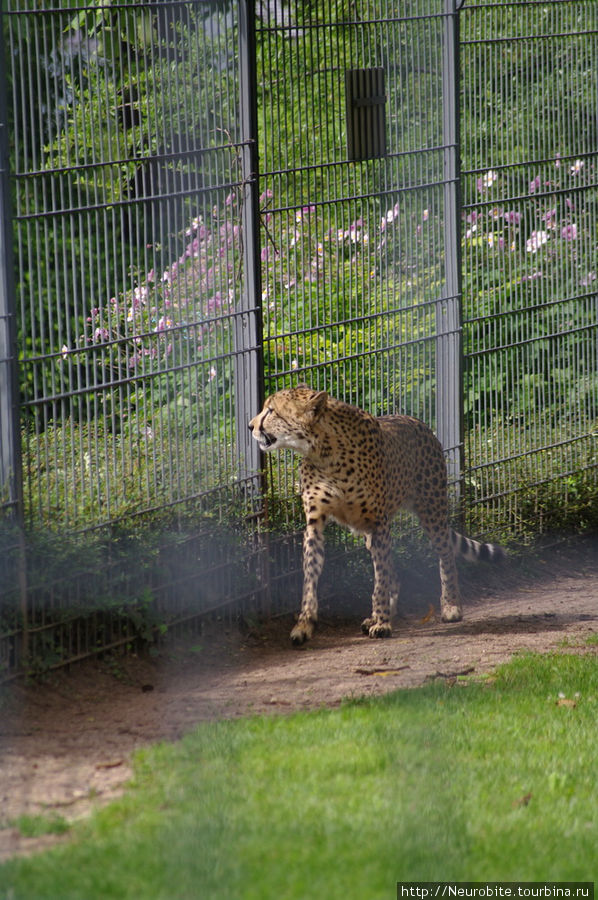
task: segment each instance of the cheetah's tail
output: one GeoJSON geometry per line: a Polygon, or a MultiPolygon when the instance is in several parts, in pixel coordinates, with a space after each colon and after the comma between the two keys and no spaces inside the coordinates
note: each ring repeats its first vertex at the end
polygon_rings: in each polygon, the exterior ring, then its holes
{"type": "Polygon", "coordinates": [[[489,543],[481,543],[466,537],[455,531],[451,531],[451,535],[452,543],[455,555],[458,555],[471,562],[483,561],[488,562],[500,562],[505,558],[506,554],[502,547],[498,545],[489,543]]]}

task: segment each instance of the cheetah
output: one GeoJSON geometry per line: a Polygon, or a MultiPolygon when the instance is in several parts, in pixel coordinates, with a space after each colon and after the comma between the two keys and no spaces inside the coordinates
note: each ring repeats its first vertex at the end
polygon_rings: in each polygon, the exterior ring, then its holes
{"type": "Polygon", "coordinates": [[[406,415],[374,416],[358,408],[303,385],[294,388],[281,390],[269,397],[260,413],[250,420],[249,427],[263,452],[289,448],[301,456],[300,477],[301,493],[306,521],[303,543],[303,598],[298,620],[290,635],[292,643],[299,646],[312,637],[318,613],[317,587],[324,561],[324,529],[330,519],[364,536],[373,561],[374,581],[371,616],[362,621],[362,631],[373,639],[391,636],[391,613],[398,599],[399,585],[392,565],[390,527],[392,518],[401,507],[415,513],[439,558],[441,585],[441,614],[443,622],[456,622],[463,618],[455,556],[459,555],[470,560],[499,560],[504,554],[499,546],[474,541],[452,530],[448,523],[447,470],[441,444],[427,424],[406,415]]]}

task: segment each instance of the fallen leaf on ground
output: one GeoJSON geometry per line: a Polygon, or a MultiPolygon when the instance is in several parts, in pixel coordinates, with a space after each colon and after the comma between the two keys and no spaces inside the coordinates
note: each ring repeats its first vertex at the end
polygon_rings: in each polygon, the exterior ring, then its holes
{"type": "Polygon", "coordinates": [[[386,676],[398,674],[409,667],[408,664],[397,668],[374,668],[370,669],[362,668],[358,668],[355,670],[357,674],[381,676],[386,676]]]}
{"type": "Polygon", "coordinates": [[[435,619],[435,610],[433,604],[430,604],[428,612],[421,620],[421,624],[426,624],[434,619],[435,619]]]}
{"type": "Polygon", "coordinates": [[[437,671],[433,677],[449,679],[456,678],[470,674],[475,671],[475,666],[468,666],[461,670],[450,672],[445,672],[437,671]]]}

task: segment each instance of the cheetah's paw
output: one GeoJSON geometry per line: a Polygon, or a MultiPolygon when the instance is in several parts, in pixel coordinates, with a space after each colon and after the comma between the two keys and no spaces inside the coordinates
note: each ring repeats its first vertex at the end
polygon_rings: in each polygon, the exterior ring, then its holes
{"type": "Polygon", "coordinates": [[[383,638],[390,637],[392,633],[392,629],[390,623],[376,623],[369,626],[368,634],[370,638],[383,638]]]}
{"type": "Polygon", "coordinates": [[[291,631],[290,636],[291,642],[296,646],[300,646],[309,640],[313,635],[315,628],[315,621],[310,619],[300,619],[291,631]]]}
{"type": "Polygon", "coordinates": [[[462,620],[462,611],[460,606],[451,604],[445,604],[442,608],[441,618],[444,623],[457,622],[462,620]]]}
{"type": "Polygon", "coordinates": [[[369,618],[364,619],[361,625],[361,630],[364,635],[368,635],[371,627],[375,624],[375,619],[371,617],[367,617],[369,618]]]}

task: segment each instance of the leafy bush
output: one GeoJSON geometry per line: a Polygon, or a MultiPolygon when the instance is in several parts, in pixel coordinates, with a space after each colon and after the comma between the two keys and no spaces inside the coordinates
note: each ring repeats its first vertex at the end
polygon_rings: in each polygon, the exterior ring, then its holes
{"type": "MultiPolygon", "coordinates": [[[[209,492],[235,479],[234,374],[243,235],[238,199],[236,34],[228,3],[143,9],[82,4],[77,12],[65,11],[41,64],[44,99],[51,112],[43,147],[42,183],[51,191],[93,208],[107,210],[103,231],[70,219],[71,230],[25,232],[22,240],[41,261],[38,317],[24,304],[22,338],[26,356],[36,361],[23,369],[25,398],[59,397],[38,430],[25,429],[28,504],[36,517],[78,527],[209,492]],[[50,269],[63,256],[80,279],[73,289],[50,269]],[[64,319],[52,317],[57,297],[65,297],[64,319]],[[180,447],[189,448],[190,465],[176,467],[180,447]]],[[[402,410],[434,423],[436,315],[444,287],[443,157],[431,150],[442,145],[441,68],[432,52],[440,39],[441,19],[393,22],[396,59],[379,50],[388,75],[389,109],[393,110],[391,158],[349,167],[337,118],[343,103],[342,68],[328,64],[350,46],[352,66],[377,58],[377,30],[351,24],[351,5],[341,1],[325,8],[309,2],[291,11],[262,4],[258,33],[259,129],[264,154],[262,207],[263,355],[267,390],[304,379],[379,413],[402,410]],[[314,130],[314,97],[321,98],[319,128],[314,130]],[[326,42],[312,26],[326,24],[326,42]],[[328,181],[325,167],[335,165],[335,180],[328,181]]],[[[463,79],[462,139],[466,209],[463,221],[465,389],[466,426],[478,440],[496,440],[495,422],[502,425],[500,456],[525,455],[541,441],[565,441],[567,429],[589,430],[598,413],[598,375],[588,335],[595,324],[597,192],[592,157],[573,149],[592,141],[596,123],[586,115],[592,87],[583,75],[584,55],[559,42],[532,65],[526,42],[499,46],[496,71],[463,79]],[[543,127],[546,111],[559,122],[575,106],[579,133],[543,127]],[[518,145],[489,144],[488,133],[503,136],[512,110],[518,145]],[[576,84],[571,98],[557,75],[568,67],[576,84]],[[526,134],[537,163],[527,165],[526,134]]],[[[487,49],[482,40],[497,11],[481,11],[473,17],[463,10],[466,50],[481,73],[487,49]]],[[[514,8],[496,33],[532,34],[546,26],[545,7],[526,16],[514,8]]],[[[24,295],[33,294],[34,266],[22,274],[24,295]]],[[[16,48],[17,56],[35,47],[30,38],[16,48]]]]}
{"type": "Polygon", "coordinates": [[[591,167],[579,159],[561,159],[558,155],[552,162],[527,171],[526,193],[516,200],[499,200],[514,189],[507,176],[491,170],[477,180],[478,203],[464,214],[464,290],[470,322],[465,334],[465,350],[472,360],[466,392],[466,414],[470,425],[491,412],[513,424],[525,425],[530,409],[542,409],[547,422],[576,406],[590,421],[598,415],[598,376],[592,366],[582,372],[579,362],[589,351],[587,336],[593,323],[598,261],[598,247],[595,227],[598,193],[593,187],[591,167]],[[479,367],[474,364],[477,357],[483,361],[479,367]]]}

